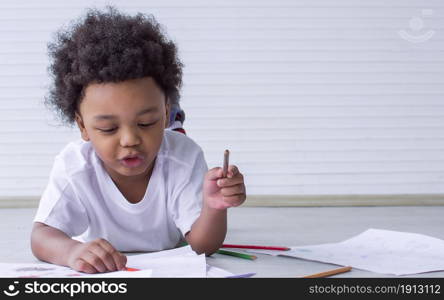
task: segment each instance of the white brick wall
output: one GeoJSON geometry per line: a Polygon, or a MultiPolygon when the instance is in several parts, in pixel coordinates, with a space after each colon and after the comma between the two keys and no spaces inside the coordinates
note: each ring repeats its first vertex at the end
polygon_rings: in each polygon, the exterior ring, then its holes
{"type": "Polygon", "coordinates": [[[221,165],[224,148],[232,149],[232,161],[241,168],[246,177],[248,193],[252,195],[341,195],[444,194],[444,2],[415,0],[333,1],[252,0],[238,1],[169,0],[83,1],[62,2],[53,0],[29,1],[0,1],[0,197],[39,196],[46,184],[54,155],[70,140],[78,136],[75,130],[60,128],[42,104],[48,85],[46,45],[59,27],[80,16],[86,7],[114,4],[122,11],[152,13],[177,43],[185,66],[182,104],[187,114],[186,128],[190,136],[203,147],[210,167],[221,165]],[[419,37],[433,29],[433,36],[424,43],[412,43],[400,37],[399,30],[405,30],[419,37]],[[409,29],[409,21],[416,31],[409,29]]]}

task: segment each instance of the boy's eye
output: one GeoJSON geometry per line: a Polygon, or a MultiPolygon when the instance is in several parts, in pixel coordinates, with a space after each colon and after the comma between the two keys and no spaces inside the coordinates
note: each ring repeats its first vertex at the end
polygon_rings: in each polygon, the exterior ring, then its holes
{"type": "MultiPolygon", "coordinates": [[[[104,133],[112,133],[118,129],[118,127],[114,127],[112,128],[96,128],[100,131],[104,133]]],[[[156,124],[159,121],[154,121],[156,122],[146,123],[138,123],[138,126],[146,128],[156,124]]]]}
{"type": "Polygon", "coordinates": [[[157,120],[156,122],[150,123],[139,123],[138,125],[142,127],[148,127],[153,125],[157,123],[157,120]]]}
{"type": "Polygon", "coordinates": [[[103,129],[99,128],[98,127],[99,130],[106,133],[110,133],[116,130],[116,128],[103,129]]]}

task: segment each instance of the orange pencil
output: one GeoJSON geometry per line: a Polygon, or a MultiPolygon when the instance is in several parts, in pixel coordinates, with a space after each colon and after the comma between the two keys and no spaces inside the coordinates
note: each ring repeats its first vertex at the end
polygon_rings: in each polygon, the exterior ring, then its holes
{"type": "Polygon", "coordinates": [[[319,278],[326,277],[342,273],[350,271],[352,268],[351,266],[347,266],[345,267],[340,267],[342,268],[335,269],[328,271],[314,274],[305,276],[301,277],[303,278],[319,278]]]}
{"type": "Polygon", "coordinates": [[[140,269],[126,267],[125,270],[126,271],[140,271],[140,269]]]}

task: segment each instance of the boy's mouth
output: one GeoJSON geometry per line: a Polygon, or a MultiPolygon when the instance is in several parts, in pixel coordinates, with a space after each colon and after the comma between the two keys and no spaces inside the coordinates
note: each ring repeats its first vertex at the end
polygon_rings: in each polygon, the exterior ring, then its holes
{"type": "Polygon", "coordinates": [[[129,155],[120,160],[121,164],[126,167],[130,168],[134,168],[138,167],[142,164],[144,159],[143,156],[139,155],[129,155]]]}

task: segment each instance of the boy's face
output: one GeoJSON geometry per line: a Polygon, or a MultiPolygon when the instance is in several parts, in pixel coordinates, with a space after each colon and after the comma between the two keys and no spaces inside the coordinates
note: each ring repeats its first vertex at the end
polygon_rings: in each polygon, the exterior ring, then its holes
{"type": "Polygon", "coordinates": [[[163,138],[163,133],[168,121],[169,108],[166,103],[164,94],[151,77],[146,77],[117,83],[89,84],[85,90],[84,97],[80,104],[79,110],[80,114],[76,116],[76,121],[81,131],[83,139],[91,142],[98,156],[102,160],[107,171],[113,179],[119,181],[132,177],[136,179],[144,177],[151,171],[163,138]]]}

